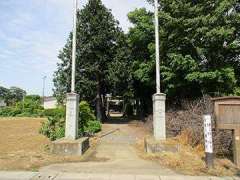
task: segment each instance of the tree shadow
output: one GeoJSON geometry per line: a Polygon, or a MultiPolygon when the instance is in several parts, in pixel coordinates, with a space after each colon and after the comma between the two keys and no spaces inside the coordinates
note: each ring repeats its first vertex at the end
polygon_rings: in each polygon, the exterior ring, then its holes
{"type": "Polygon", "coordinates": [[[104,124],[129,124],[134,121],[141,121],[136,117],[129,117],[122,115],[124,114],[118,113],[111,113],[108,117],[104,122],[104,124]]]}

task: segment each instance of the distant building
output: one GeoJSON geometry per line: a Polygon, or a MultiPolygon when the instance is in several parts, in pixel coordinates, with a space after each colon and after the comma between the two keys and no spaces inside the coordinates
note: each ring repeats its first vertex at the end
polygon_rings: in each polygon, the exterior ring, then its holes
{"type": "Polygon", "coordinates": [[[44,109],[52,109],[57,108],[58,102],[57,104],[57,99],[54,97],[45,97],[44,100],[44,109]]]}
{"type": "Polygon", "coordinates": [[[4,100],[0,99],[0,108],[5,107],[6,107],[6,104],[4,100]]]}

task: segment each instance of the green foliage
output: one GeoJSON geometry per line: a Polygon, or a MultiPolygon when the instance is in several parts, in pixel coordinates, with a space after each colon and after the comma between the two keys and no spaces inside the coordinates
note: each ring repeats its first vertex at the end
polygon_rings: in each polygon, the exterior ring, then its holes
{"type": "Polygon", "coordinates": [[[50,139],[51,141],[64,137],[65,133],[65,122],[63,118],[60,118],[56,116],[51,116],[53,117],[48,117],[48,120],[42,123],[42,126],[40,130],[40,133],[44,135],[50,139]]]}
{"type": "Polygon", "coordinates": [[[21,117],[40,117],[44,116],[44,111],[42,106],[41,105],[41,100],[40,96],[35,95],[31,95],[29,96],[25,96],[23,100],[18,102],[13,106],[11,106],[0,109],[0,116],[5,117],[16,117],[14,116],[21,117]]]}
{"type": "Polygon", "coordinates": [[[85,101],[81,101],[83,102],[80,102],[79,109],[80,113],[79,114],[79,134],[82,135],[86,134],[90,134],[90,135],[95,133],[101,130],[101,125],[100,121],[97,120],[93,112],[90,108],[89,104],[85,101]]]}
{"type": "MultiPolygon", "coordinates": [[[[81,98],[97,106],[97,115],[102,114],[98,118],[102,120],[104,119],[104,105],[100,102],[103,102],[102,98],[107,93],[126,95],[130,95],[128,88],[131,92],[131,81],[130,72],[131,68],[129,57],[130,54],[125,35],[119,27],[119,23],[114,18],[110,10],[103,5],[101,0],[89,0],[87,4],[82,9],[78,11],[77,34],[77,48],[76,71],[76,93],[81,94],[81,98]],[[81,69],[85,69],[85,72],[81,72],[81,69]]],[[[60,62],[54,76],[54,93],[61,104],[66,93],[70,91],[71,68],[72,32],[70,34],[69,39],[59,55],[60,62]]]]}
{"type": "Polygon", "coordinates": [[[14,116],[21,117],[52,117],[65,118],[65,108],[63,107],[59,107],[55,109],[45,109],[45,111],[41,105],[41,100],[40,96],[36,95],[29,95],[31,96],[26,96],[23,101],[16,103],[16,105],[3,108],[0,109],[0,116],[5,117],[16,117],[14,116]]]}
{"type": "Polygon", "coordinates": [[[53,109],[45,109],[43,113],[44,116],[47,117],[54,117],[52,116],[56,117],[63,118],[65,117],[65,108],[61,107],[53,109]]]}
{"type": "Polygon", "coordinates": [[[98,132],[101,131],[102,126],[101,125],[100,121],[88,121],[85,126],[84,129],[84,133],[89,135],[93,135],[93,134],[98,132]]]}
{"type": "Polygon", "coordinates": [[[0,86],[0,98],[1,100],[5,100],[6,102],[7,98],[7,95],[9,91],[7,88],[0,86]]]}
{"type": "MultiPolygon", "coordinates": [[[[207,1],[194,1],[186,0],[182,1],[174,0],[161,0],[159,14],[161,74],[162,89],[167,95],[169,99],[178,98],[195,98],[202,95],[202,93],[207,93],[213,95],[231,95],[240,82],[239,59],[239,53],[240,49],[239,36],[240,14],[235,9],[237,2],[236,0],[228,1],[229,0],[207,1]]],[[[155,89],[150,88],[155,86],[155,55],[153,14],[145,9],[137,9],[129,14],[129,20],[133,25],[128,34],[128,39],[132,52],[132,58],[134,62],[133,70],[135,85],[135,94],[141,99],[150,99],[150,95],[154,93],[155,89]],[[141,91],[147,88],[153,89],[150,91],[141,91]]],[[[149,0],[150,4],[154,1],[149,0]]]]}
{"type": "Polygon", "coordinates": [[[51,141],[62,138],[65,136],[65,108],[61,107],[54,109],[45,109],[43,113],[44,117],[48,117],[48,119],[42,123],[41,130],[40,128],[40,133],[44,135],[50,139],[51,141]]]}
{"type": "MultiPolygon", "coordinates": [[[[49,116],[47,121],[43,122],[40,131],[40,133],[44,135],[50,139],[51,140],[55,140],[61,138],[65,136],[65,111],[62,107],[61,109],[57,109],[49,111],[47,111],[48,116],[49,116]]],[[[79,107],[80,112],[79,115],[79,126],[78,135],[80,136],[91,135],[101,130],[101,125],[100,121],[97,121],[88,103],[84,101],[81,101],[79,107]]]]}
{"type": "Polygon", "coordinates": [[[23,90],[23,89],[16,87],[11,87],[8,89],[0,86],[0,99],[4,100],[7,104],[8,105],[13,106],[18,102],[23,100],[24,96],[26,96],[26,91],[23,90]]]}
{"type": "Polygon", "coordinates": [[[17,114],[21,114],[21,110],[14,107],[4,107],[6,108],[1,108],[0,111],[0,117],[13,117],[19,115],[17,114]]]}
{"type": "Polygon", "coordinates": [[[23,111],[21,112],[32,114],[36,114],[40,111],[38,110],[43,110],[43,107],[41,105],[41,100],[40,96],[34,95],[29,95],[31,96],[26,96],[22,102],[18,102],[16,105],[17,110],[18,109],[20,109],[23,111]]]}
{"type": "Polygon", "coordinates": [[[232,95],[239,96],[240,96],[240,87],[236,87],[234,90],[234,94],[232,95]]]}

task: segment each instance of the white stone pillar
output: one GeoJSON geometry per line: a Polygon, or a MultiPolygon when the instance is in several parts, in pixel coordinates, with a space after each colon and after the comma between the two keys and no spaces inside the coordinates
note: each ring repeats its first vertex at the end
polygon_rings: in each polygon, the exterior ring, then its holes
{"type": "Polygon", "coordinates": [[[78,137],[78,127],[79,109],[79,95],[75,93],[68,93],[67,95],[66,112],[66,117],[65,134],[65,138],[71,140],[76,140],[78,137]]]}
{"type": "Polygon", "coordinates": [[[154,94],[153,97],[153,122],[154,138],[157,140],[166,140],[166,128],[165,111],[165,107],[166,95],[162,93],[158,94],[154,94]]]}

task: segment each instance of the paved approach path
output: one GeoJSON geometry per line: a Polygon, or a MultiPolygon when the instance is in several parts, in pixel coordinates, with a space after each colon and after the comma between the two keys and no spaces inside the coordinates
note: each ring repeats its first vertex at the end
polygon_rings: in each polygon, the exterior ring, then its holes
{"type": "Polygon", "coordinates": [[[144,175],[118,174],[98,174],[90,173],[92,174],[78,173],[47,173],[27,172],[0,172],[0,179],[3,180],[240,180],[240,178],[236,177],[225,177],[219,178],[221,177],[200,176],[196,177],[192,176],[184,176],[176,175],[166,176],[148,175],[144,175]]]}
{"type": "Polygon", "coordinates": [[[168,169],[161,167],[158,163],[151,161],[144,160],[139,157],[138,156],[134,145],[138,139],[142,139],[145,134],[143,128],[140,126],[124,124],[105,124],[102,132],[99,136],[101,137],[99,142],[92,157],[88,158],[87,162],[73,163],[60,164],[56,164],[41,168],[39,172],[57,172],[80,173],[91,173],[124,174],[158,175],[172,175],[176,174],[176,173],[168,169]]]}
{"type": "Polygon", "coordinates": [[[125,124],[111,124],[107,125],[104,125],[103,133],[99,135],[101,139],[95,150],[86,162],[76,163],[56,164],[41,168],[39,172],[0,172],[0,180],[240,180],[240,178],[228,177],[224,177],[220,178],[216,177],[199,176],[197,177],[180,175],[168,169],[163,168],[158,164],[151,161],[147,161],[143,160],[137,156],[136,151],[133,145],[135,144],[138,139],[142,138],[144,131],[141,127],[136,127],[125,124]]]}

